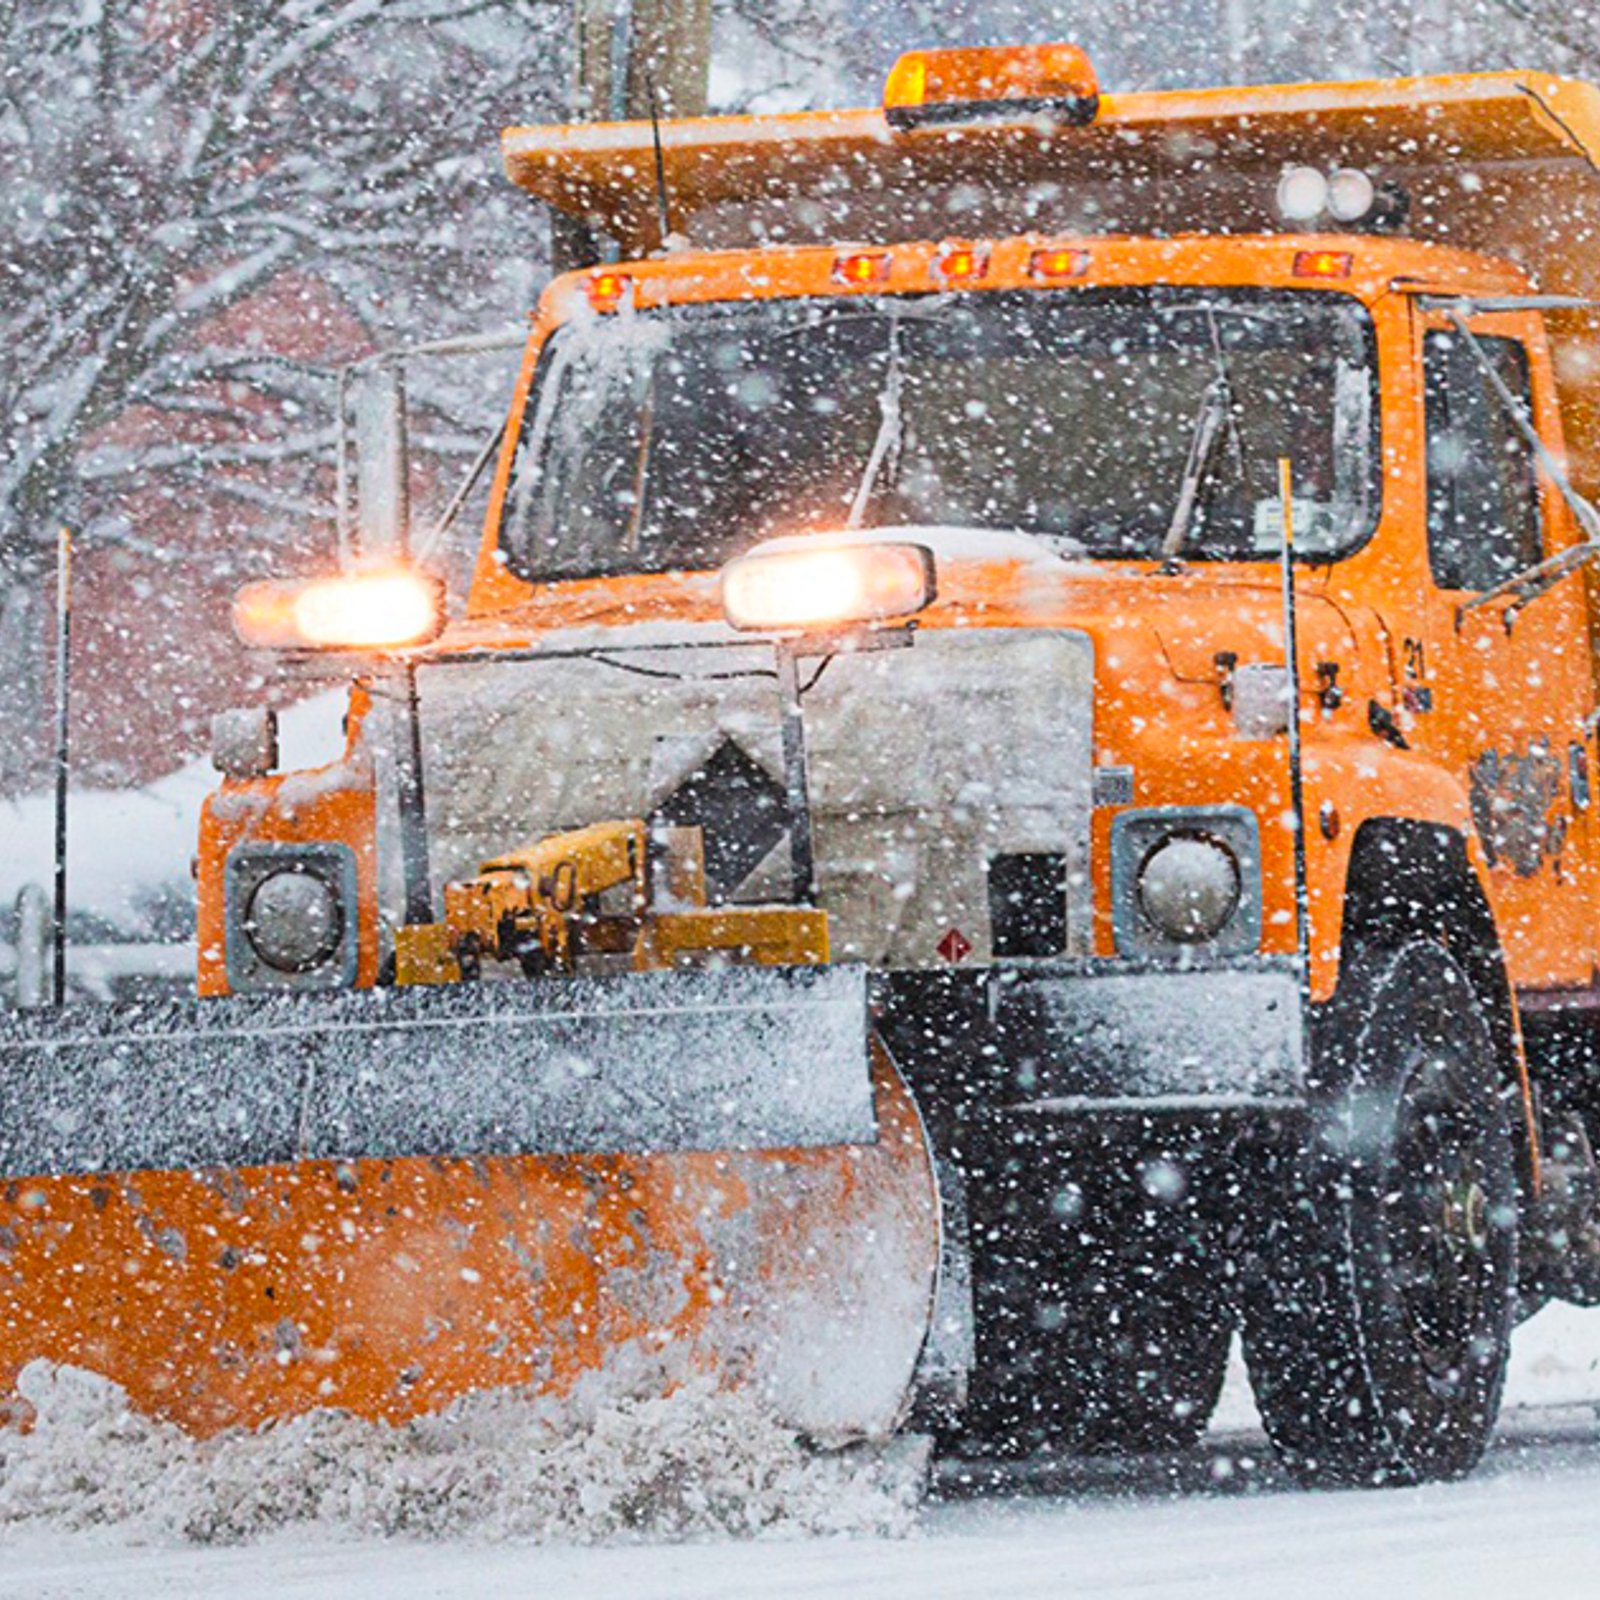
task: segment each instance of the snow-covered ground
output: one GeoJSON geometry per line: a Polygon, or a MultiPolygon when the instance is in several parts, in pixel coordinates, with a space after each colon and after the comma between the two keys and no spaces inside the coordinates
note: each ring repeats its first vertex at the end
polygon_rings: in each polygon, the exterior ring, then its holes
{"type": "MultiPolygon", "coordinates": [[[[574,1536],[605,1534],[606,1543],[538,1543],[479,1535],[445,1541],[377,1538],[325,1523],[287,1529],[249,1545],[195,1547],[141,1525],[103,1524],[66,1531],[95,1472],[91,1458],[57,1457],[49,1516],[15,1522],[0,1540],[0,1595],[38,1600],[115,1600],[150,1595],[258,1600],[406,1600],[517,1595],[563,1600],[615,1594],[628,1600],[825,1600],[935,1600],[962,1595],[1034,1600],[1105,1596],[1157,1600],[1492,1600],[1535,1594],[1578,1600],[1600,1592],[1600,1312],[1551,1307],[1519,1332],[1500,1441],[1470,1481],[1413,1490],[1308,1494],[1291,1489],[1273,1468],[1256,1429],[1243,1374],[1235,1373],[1207,1446],[1185,1461],[1137,1465],[1102,1464],[998,1481],[946,1465],[938,1495],[908,1518],[880,1474],[806,1475],[776,1440],[773,1473],[751,1475],[753,1436],[744,1425],[695,1455],[695,1471],[743,1483],[771,1511],[791,1495],[790,1517],[768,1518],[766,1537],[665,1542],[618,1537],[603,1515],[569,1524],[574,1536]],[[888,1528],[888,1533],[799,1532],[840,1527],[888,1528]]],[[[336,1480],[340,1467],[313,1454],[278,1465],[336,1480]]],[[[608,1485],[604,1450],[584,1458],[602,1512],[608,1485]]],[[[652,1412],[644,1421],[657,1444],[670,1434],[672,1417],[652,1412]]],[[[527,1446],[513,1428],[499,1439],[506,1452],[527,1446]]],[[[105,1418],[91,1407],[78,1420],[89,1432],[105,1418]]],[[[266,1482],[256,1492],[284,1494],[288,1484],[266,1482]]],[[[0,1488],[16,1513],[16,1482],[0,1488]]],[[[404,1473],[387,1488],[405,1492],[404,1473]]]]}

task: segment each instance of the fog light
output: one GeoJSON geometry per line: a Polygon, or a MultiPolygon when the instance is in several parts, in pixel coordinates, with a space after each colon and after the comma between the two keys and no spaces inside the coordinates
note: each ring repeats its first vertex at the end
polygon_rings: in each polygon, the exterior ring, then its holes
{"type": "Polygon", "coordinates": [[[338,950],[344,931],[344,912],[334,888],[322,877],[309,871],[290,869],[264,876],[251,895],[243,922],[244,931],[260,961],[283,973],[305,973],[325,963],[338,950]]]}
{"type": "Polygon", "coordinates": [[[1162,936],[1177,943],[1194,944],[1213,939],[1224,929],[1239,907],[1242,889],[1240,869],[1234,853],[1217,840],[1193,835],[1178,835],[1158,844],[1144,859],[1138,872],[1137,891],[1140,910],[1162,936]]]}

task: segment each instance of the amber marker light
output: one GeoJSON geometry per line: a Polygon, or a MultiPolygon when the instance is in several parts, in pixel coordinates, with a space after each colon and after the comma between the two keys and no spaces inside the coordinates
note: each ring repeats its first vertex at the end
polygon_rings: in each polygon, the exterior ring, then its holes
{"type": "Polygon", "coordinates": [[[1081,277],[1089,271],[1090,253],[1086,249],[1066,247],[1043,247],[1033,251],[1030,257],[1030,275],[1039,280],[1060,280],[1081,277]]]}
{"type": "Polygon", "coordinates": [[[444,622],[443,587],[438,579],[408,568],[386,567],[325,578],[300,581],[268,580],[247,585],[235,596],[232,619],[235,633],[246,647],[273,650],[393,650],[425,644],[437,636],[444,622]]]}
{"type": "Polygon", "coordinates": [[[1296,253],[1293,264],[1293,275],[1302,278],[1341,279],[1350,277],[1353,269],[1353,256],[1350,252],[1332,251],[1301,251],[1296,253]]]}
{"type": "Polygon", "coordinates": [[[587,281],[586,289],[589,301],[593,309],[599,312],[614,312],[621,306],[629,291],[631,280],[626,274],[610,271],[600,271],[591,275],[587,281]]]}
{"type": "Polygon", "coordinates": [[[720,582],[723,613],[732,626],[743,631],[802,632],[885,622],[910,616],[926,608],[936,596],[936,574],[933,553],[924,546],[905,543],[816,544],[797,542],[775,549],[759,547],[723,567],[720,582]]]}
{"type": "Polygon", "coordinates": [[[884,115],[893,128],[907,129],[926,124],[953,123],[1020,115],[1042,115],[1072,124],[1090,123],[1098,112],[1099,92],[1095,71],[1086,53],[1076,45],[1056,43],[1015,47],[924,50],[902,55],[890,72],[884,92],[884,115]]]}
{"type": "Polygon", "coordinates": [[[981,280],[986,274],[988,263],[988,252],[986,248],[964,244],[950,244],[943,247],[936,258],[933,267],[935,276],[944,282],[963,283],[981,280]]]}
{"type": "Polygon", "coordinates": [[[835,281],[853,287],[866,287],[887,282],[890,274],[891,258],[886,252],[853,252],[836,257],[832,274],[835,281]]]}

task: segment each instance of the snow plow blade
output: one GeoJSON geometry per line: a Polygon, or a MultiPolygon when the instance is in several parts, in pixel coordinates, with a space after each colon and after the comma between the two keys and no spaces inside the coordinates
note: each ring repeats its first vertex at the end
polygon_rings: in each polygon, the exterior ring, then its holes
{"type": "Polygon", "coordinates": [[[863,971],[818,967],[670,973],[12,1014],[0,1024],[0,1393],[32,1359],[90,1369],[123,1385],[135,1406],[202,1435],[328,1406],[387,1421],[436,1411],[475,1389],[509,1387],[560,1394],[591,1372],[662,1389],[695,1372],[761,1388],[783,1420],[822,1437],[883,1434],[901,1419],[928,1324],[938,1250],[937,1202],[926,1141],[904,1085],[870,1035],[863,971]],[[867,1341],[874,1354],[867,1376],[850,1356],[867,1341]]]}

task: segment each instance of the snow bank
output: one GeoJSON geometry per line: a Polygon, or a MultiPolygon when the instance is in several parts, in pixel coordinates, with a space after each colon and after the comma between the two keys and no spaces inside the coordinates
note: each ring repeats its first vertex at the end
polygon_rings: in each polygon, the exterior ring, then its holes
{"type": "MultiPolygon", "coordinates": [[[[168,894],[188,903],[193,897],[189,864],[196,848],[200,804],[220,780],[207,758],[199,758],[139,790],[72,790],[69,799],[69,878],[71,907],[135,937],[149,934],[148,907],[168,894]]],[[[49,886],[53,873],[54,801],[50,792],[0,802],[0,907],[9,907],[28,882],[49,886]]],[[[332,761],[343,746],[339,728],[346,697],[342,690],[317,695],[282,712],[280,739],[285,770],[332,761]]]]}
{"type": "Polygon", "coordinates": [[[89,1372],[36,1361],[25,1368],[18,1386],[37,1414],[30,1433],[0,1433],[0,1528],[70,1530],[113,1526],[124,1538],[233,1544],[293,1526],[346,1535],[581,1542],[852,1533],[901,1534],[911,1527],[926,1471],[928,1444],[915,1438],[828,1452],[814,1450],[774,1422],[749,1395],[716,1393],[707,1382],[689,1383],[670,1396],[617,1398],[614,1381],[594,1382],[559,1402],[500,1392],[475,1395],[440,1416],[389,1428],[332,1412],[313,1413],[257,1432],[197,1443],[175,1427],[134,1414],[119,1387],[89,1372]]]}

